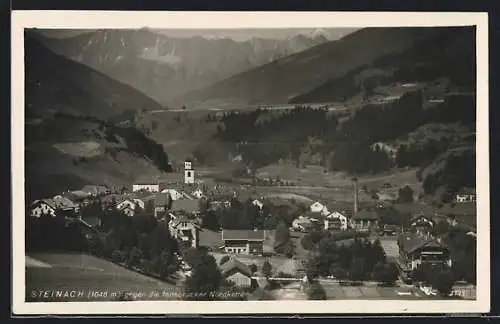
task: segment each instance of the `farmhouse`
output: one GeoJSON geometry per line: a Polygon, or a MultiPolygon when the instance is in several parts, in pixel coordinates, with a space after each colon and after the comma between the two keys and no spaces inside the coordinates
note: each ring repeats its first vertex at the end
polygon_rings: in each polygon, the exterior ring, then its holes
{"type": "Polygon", "coordinates": [[[175,201],[176,200],[184,198],[183,194],[175,189],[164,189],[160,192],[162,193],[166,193],[170,195],[171,199],[175,201]]]}
{"type": "Polygon", "coordinates": [[[476,194],[475,189],[471,188],[464,188],[457,193],[456,198],[456,202],[458,203],[475,202],[476,200],[476,194]]]}
{"type": "Polygon", "coordinates": [[[196,221],[185,216],[174,217],[175,216],[169,221],[168,225],[169,231],[173,238],[178,240],[187,247],[191,247],[196,248],[199,246],[199,234],[200,228],[196,221]]]}
{"type": "Polygon", "coordinates": [[[222,232],[222,239],[224,243],[224,249],[226,253],[230,253],[252,255],[263,255],[263,248],[265,237],[265,230],[230,230],[224,229],[222,232]]]}
{"type": "Polygon", "coordinates": [[[378,226],[379,216],[375,211],[361,210],[354,214],[352,218],[351,219],[351,227],[354,229],[361,231],[369,231],[374,229],[378,226]]]}
{"type": "Polygon", "coordinates": [[[155,192],[159,192],[159,185],[157,184],[133,184],[132,191],[135,192],[142,191],[155,192]]]}
{"type": "Polygon", "coordinates": [[[37,200],[32,203],[31,208],[31,216],[35,217],[39,217],[44,214],[46,215],[50,215],[54,217],[55,217],[56,213],[56,209],[55,202],[51,199],[44,199],[40,200],[37,200]]]}
{"type": "Polygon", "coordinates": [[[310,227],[312,223],[310,219],[306,217],[302,216],[300,216],[292,221],[292,228],[297,231],[306,231],[310,227]]]}
{"type": "Polygon", "coordinates": [[[404,276],[409,277],[413,271],[417,269],[419,265],[424,263],[439,267],[445,265],[451,267],[450,251],[443,245],[433,238],[427,239],[417,235],[409,234],[401,234],[398,239],[399,255],[397,262],[404,276]]]}
{"type": "Polygon", "coordinates": [[[139,199],[133,198],[128,198],[121,200],[116,206],[116,208],[128,216],[134,216],[139,209],[144,209],[145,206],[143,201],[139,199]]]}
{"type": "Polygon", "coordinates": [[[334,212],[329,214],[324,221],[324,229],[327,230],[347,230],[348,225],[348,221],[346,216],[336,211],[334,212]]]}
{"type": "Polygon", "coordinates": [[[410,231],[411,231],[419,235],[427,236],[430,235],[431,231],[435,224],[433,220],[431,218],[427,217],[422,213],[417,215],[416,215],[410,219],[409,226],[410,231]]]}
{"type": "Polygon", "coordinates": [[[77,205],[67,198],[60,195],[58,195],[50,199],[46,199],[38,200],[34,201],[31,207],[31,216],[38,217],[44,214],[50,215],[55,217],[56,213],[62,216],[75,217],[79,209],[78,205],[77,205]]]}
{"type": "Polygon", "coordinates": [[[319,213],[324,216],[327,216],[329,213],[327,206],[319,202],[314,202],[310,207],[310,211],[314,213],[319,213]]]}
{"type": "Polygon", "coordinates": [[[249,266],[248,266],[235,258],[231,258],[231,259],[220,266],[222,275],[226,280],[231,282],[240,287],[248,288],[257,286],[256,281],[252,279],[252,273],[249,266]]]}

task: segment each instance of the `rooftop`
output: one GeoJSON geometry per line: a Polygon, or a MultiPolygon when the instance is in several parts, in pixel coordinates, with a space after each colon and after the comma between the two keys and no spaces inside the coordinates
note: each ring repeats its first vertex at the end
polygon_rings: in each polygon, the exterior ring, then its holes
{"type": "Polygon", "coordinates": [[[231,259],[220,266],[222,275],[225,276],[230,275],[233,270],[236,270],[241,273],[249,277],[252,275],[252,270],[251,272],[250,267],[235,258],[231,258],[231,259]]]}
{"type": "Polygon", "coordinates": [[[243,240],[264,241],[265,239],[265,230],[239,230],[223,229],[222,234],[222,240],[243,240]]]}
{"type": "Polygon", "coordinates": [[[411,253],[425,246],[428,247],[439,247],[444,248],[444,246],[438,242],[433,238],[425,238],[418,235],[410,234],[401,234],[398,238],[398,245],[407,253],[411,253]]]}

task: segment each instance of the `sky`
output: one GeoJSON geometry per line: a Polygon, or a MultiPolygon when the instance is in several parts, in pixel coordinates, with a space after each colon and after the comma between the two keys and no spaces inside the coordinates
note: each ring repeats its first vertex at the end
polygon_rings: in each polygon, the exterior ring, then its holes
{"type": "MultiPolygon", "coordinates": [[[[281,39],[294,36],[298,34],[311,34],[315,32],[321,33],[331,40],[336,40],[356,30],[355,28],[323,28],[319,29],[309,28],[276,28],[274,29],[203,29],[199,30],[195,29],[151,29],[151,31],[173,37],[180,37],[180,38],[197,36],[206,37],[226,37],[238,41],[244,41],[254,37],[260,38],[281,39]]],[[[90,30],[60,29],[45,29],[39,31],[44,35],[48,37],[63,38],[74,36],[90,30]]]]}

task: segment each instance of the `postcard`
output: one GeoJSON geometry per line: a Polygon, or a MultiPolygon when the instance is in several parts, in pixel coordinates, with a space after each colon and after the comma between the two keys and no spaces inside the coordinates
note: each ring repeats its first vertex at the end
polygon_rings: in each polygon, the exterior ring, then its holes
{"type": "Polygon", "coordinates": [[[12,61],[13,311],[15,315],[148,314],[383,314],[487,313],[490,306],[488,101],[488,17],[486,13],[392,12],[254,12],[14,11],[12,15],[12,61]]]}

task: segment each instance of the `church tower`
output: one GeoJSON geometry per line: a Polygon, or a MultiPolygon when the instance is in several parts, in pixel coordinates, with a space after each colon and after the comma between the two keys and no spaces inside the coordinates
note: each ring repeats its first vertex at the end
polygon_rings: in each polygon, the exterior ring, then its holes
{"type": "Polygon", "coordinates": [[[194,184],[194,170],[192,167],[192,162],[190,161],[185,161],[184,164],[184,183],[187,184],[194,184]]]}

